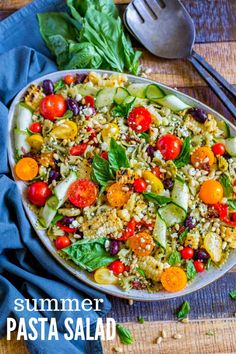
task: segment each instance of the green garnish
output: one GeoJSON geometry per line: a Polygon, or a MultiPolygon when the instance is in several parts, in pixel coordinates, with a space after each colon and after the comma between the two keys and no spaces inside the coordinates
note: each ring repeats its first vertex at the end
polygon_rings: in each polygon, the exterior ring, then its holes
{"type": "Polygon", "coordinates": [[[116,325],[116,330],[122,344],[128,344],[126,345],[133,344],[134,340],[131,331],[125,327],[119,324],[116,325]]]}
{"type": "Polygon", "coordinates": [[[188,164],[190,157],[190,137],[187,137],[184,141],[181,152],[178,158],[174,160],[174,162],[177,168],[179,168],[183,167],[187,164],[188,164]]]}
{"type": "Polygon", "coordinates": [[[143,317],[142,316],[138,316],[137,318],[137,322],[141,324],[143,324],[145,321],[143,317]]]}
{"type": "Polygon", "coordinates": [[[187,278],[188,280],[192,280],[196,277],[197,273],[193,263],[192,261],[188,261],[187,264],[187,268],[186,270],[187,274],[187,278]]]}
{"type": "Polygon", "coordinates": [[[161,196],[151,192],[144,192],[142,193],[145,198],[150,201],[159,206],[161,206],[171,202],[172,201],[171,198],[163,196],[161,196]]]}
{"type": "Polygon", "coordinates": [[[233,187],[229,177],[225,174],[222,174],[219,179],[219,183],[220,182],[222,186],[224,191],[224,195],[225,197],[229,197],[232,196],[233,192],[233,187]]]}
{"type": "Polygon", "coordinates": [[[168,263],[172,266],[174,266],[180,264],[181,260],[181,256],[179,252],[176,249],[170,256],[168,260],[168,263]]]}
{"type": "Polygon", "coordinates": [[[190,311],[190,306],[188,301],[184,301],[179,310],[177,314],[177,316],[178,320],[182,321],[183,319],[187,318],[188,315],[190,311]]]}
{"type": "Polygon", "coordinates": [[[231,290],[229,294],[230,296],[233,300],[236,300],[236,290],[232,290],[232,292],[231,290]]]}

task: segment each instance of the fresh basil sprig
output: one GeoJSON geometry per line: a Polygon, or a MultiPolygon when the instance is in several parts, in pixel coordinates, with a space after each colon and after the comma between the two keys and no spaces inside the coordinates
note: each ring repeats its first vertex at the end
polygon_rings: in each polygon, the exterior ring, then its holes
{"type": "Polygon", "coordinates": [[[98,155],[95,155],[92,165],[92,172],[91,177],[93,181],[101,185],[102,186],[106,186],[108,182],[115,179],[115,177],[110,165],[108,161],[98,155]]]}
{"type": "Polygon", "coordinates": [[[142,193],[144,197],[144,198],[150,201],[159,206],[161,206],[171,202],[172,201],[171,198],[164,196],[158,195],[154,193],[150,192],[144,192],[142,193]]]}
{"type": "Polygon", "coordinates": [[[126,345],[133,344],[134,340],[131,331],[125,327],[119,324],[116,325],[116,330],[122,344],[128,344],[126,345]]]}
{"type": "Polygon", "coordinates": [[[236,290],[231,290],[233,291],[229,291],[231,292],[229,293],[232,299],[235,300],[236,300],[236,290]]]}
{"type": "Polygon", "coordinates": [[[114,138],[111,138],[110,144],[110,148],[108,154],[108,159],[110,166],[114,171],[118,171],[121,168],[126,168],[130,167],[129,161],[126,155],[126,153],[125,148],[118,144],[114,138]]]}
{"type": "Polygon", "coordinates": [[[233,192],[233,187],[229,177],[225,174],[222,174],[219,179],[220,182],[223,188],[225,197],[229,197],[232,196],[233,192]]]}
{"type": "Polygon", "coordinates": [[[174,162],[177,168],[179,168],[183,167],[187,164],[188,164],[190,157],[190,137],[187,137],[184,141],[181,152],[178,158],[174,160],[174,162]]]}
{"type": "Polygon", "coordinates": [[[175,250],[170,256],[168,260],[168,263],[171,265],[169,266],[174,266],[180,264],[181,260],[181,256],[179,252],[175,250]]]}
{"type": "Polygon", "coordinates": [[[112,109],[112,112],[111,112],[114,117],[124,117],[126,118],[133,107],[134,103],[134,102],[136,99],[137,98],[133,98],[130,103],[118,105],[112,109]]]}
{"type": "Polygon", "coordinates": [[[188,301],[184,301],[179,310],[177,314],[177,316],[178,320],[182,321],[183,319],[187,318],[187,317],[190,312],[190,306],[188,301]]]}
{"type": "Polygon", "coordinates": [[[188,261],[187,264],[187,268],[186,270],[187,274],[187,278],[188,280],[192,280],[196,277],[197,273],[193,263],[192,261],[188,261]]]}
{"type": "Polygon", "coordinates": [[[178,240],[181,245],[184,241],[189,231],[187,227],[179,236],[178,239],[178,240]]]}

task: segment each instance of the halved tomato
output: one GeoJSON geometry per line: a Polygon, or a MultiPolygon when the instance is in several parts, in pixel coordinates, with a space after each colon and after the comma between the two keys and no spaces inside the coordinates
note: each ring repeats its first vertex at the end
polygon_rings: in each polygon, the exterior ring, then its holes
{"type": "Polygon", "coordinates": [[[92,181],[86,180],[81,179],[73,183],[70,187],[68,193],[68,197],[71,202],[71,203],[80,208],[82,208],[90,206],[94,203],[97,197],[98,191],[97,187],[92,181]]]}
{"type": "Polygon", "coordinates": [[[128,124],[131,129],[139,133],[147,131],[150,127],[152,120],[151,114],[150,113],[146,108],[142,107],[135,107],[130,113],[128,117],[128,124]]]}

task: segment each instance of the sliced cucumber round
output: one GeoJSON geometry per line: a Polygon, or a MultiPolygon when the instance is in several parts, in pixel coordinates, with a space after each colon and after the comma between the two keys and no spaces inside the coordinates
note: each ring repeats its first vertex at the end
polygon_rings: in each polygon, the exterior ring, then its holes
{"type": "Polygon", "coordinates": [[[159,208],[158,212],[160,216],[165,223],[167,227],[173,226],[173,225],[181,223],[185,220],[186,216],[186,212],[183,208],[176,204],[172,202],[165,206],[161,208],[159,208]]]}
{"type": "Polygon", "coordinates": [[[147,88],[145,94],[146,94],[146,98],[152,101],[156,101],[154,100],[162,98],[166,95],[165,94],[156,84],[149,84],[147,88]]]}
{"type": "Polygon", "coordinates": [[[130,85],[129,85],[127,89],[130,94],[130,95],[141,98],[145,98],[146,96],[146,90],[148,85],[146,84],[135,83],[130,85]]]}
{"type": "Polygon", "coordinates": [[[79,94],[83,96],[85,96],[89,95],[96,96],[96,95],[98,91],[98,89],[92,86],[90,86],[86,84],[78,84],[80,85],[76,85],[75,87],[77,94],[79,94]]]}
{"type": "Polygon", "coordinates": [[[218,121],[217,124],[218,128],[224,132],[224,138],[229,138],[230,136],[230,128],[228,124],[224,121],[218,121]]]}
{"type": "Polygon", "coordinates": [[[30,126],[32,122],[32,112],[27,106],[27,105],[22,102],[23,103],[19,103],[17,107],[15,112],[16,116],[16,125],[18,129],[22,131],[26,131],[30,126]]]}
{"type": "Polygon", "coordinates": [[[118,87],[115,94],[114,98],[114,102],[118,105],[120,105],[124,102],[125,98],[129,97],[130,96],[128,90],[122,87],[118,87]]]}
{"type": "Polygon", "coordinates": [[[167,228],[166,224],[162,219],[158,213],[157,214],[155,224],[152,236],[153,236],[153,238],[157,243],[159,245],[163,248],[166,249],[167,241],[166,232],[167,234],[167,228]]]}
{"type": "Polygon", "coordinates": [[[99,90],[96,96],[96,107],[98,108],[102,108],[108,106],[108,107],[112,106],[113,102],[114,102],[114,98],[116,90],[116,88],[106,88],[99,90]]]}
{"type": "Polygon", "coordinates": [[[174,186],[171,194],[172,200],[173,202],[181,207],[187,212],[188,206],[189,195],[189,191],[188,187],[186,183],[178,179],[176,179],[174,183],[174,186]]]}
{"type": "Polygon", "coordinates": [[[232,137],[234,138],[229,138],[225,140],[225,146],[227,153],[233,157],[235,157],[236,155],[236,137],[232,137]]]}
{"type": "Polygon", "coordinates": [[[165,107],[166,107],[174,111],[181,111],[190,108],[190,106],[185,103],[178,98],[177,96],[170,94],[171,95],[166,95],[165,97],[158,99],[156,99],[156,103],[157,102],[165,107]]]}

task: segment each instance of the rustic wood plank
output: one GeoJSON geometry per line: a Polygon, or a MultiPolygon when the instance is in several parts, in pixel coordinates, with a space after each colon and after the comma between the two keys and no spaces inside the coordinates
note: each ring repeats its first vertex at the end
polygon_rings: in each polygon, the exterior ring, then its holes
{"type": "Polygon", "coordinates": [[[28,354],[28,352],[25,345],[23,340],[17,341],[16,338],[16,332],[12,340],[11,341],[7,341],[6,338],[1,339],[0,342],[0,354],[16,354],[14,353],[21,354],[28,354]]]}
{"type": "Polygon", "coordinates": [[[183,324],[178,322],[147,322],[143,324],[131,323],[124,324],[133,332],[135,340],[134,345],[122,345],[117,337],[115,341],[110,342],[108,341],[103,344],[105,354],[110,354],[114,352],[114,348],[121,348],[124,354],[132,353],[141,354],[157,354],[155,353],[168,354],[172,353],[179,354],[187,353],[190,354],[210,354],[214,353],[221,354],[236,353],[236,319],[229,318],[224,320],[219,319],[203,321],[192,321],[187,324],[183,324]],[[159,346],[156,341],[161,334],[163,330],[166,332],[167,338],[163,339],[159,346]],[[174,339],[173,336],[178,333],[181,337],[180,339],[174,339]]]}

